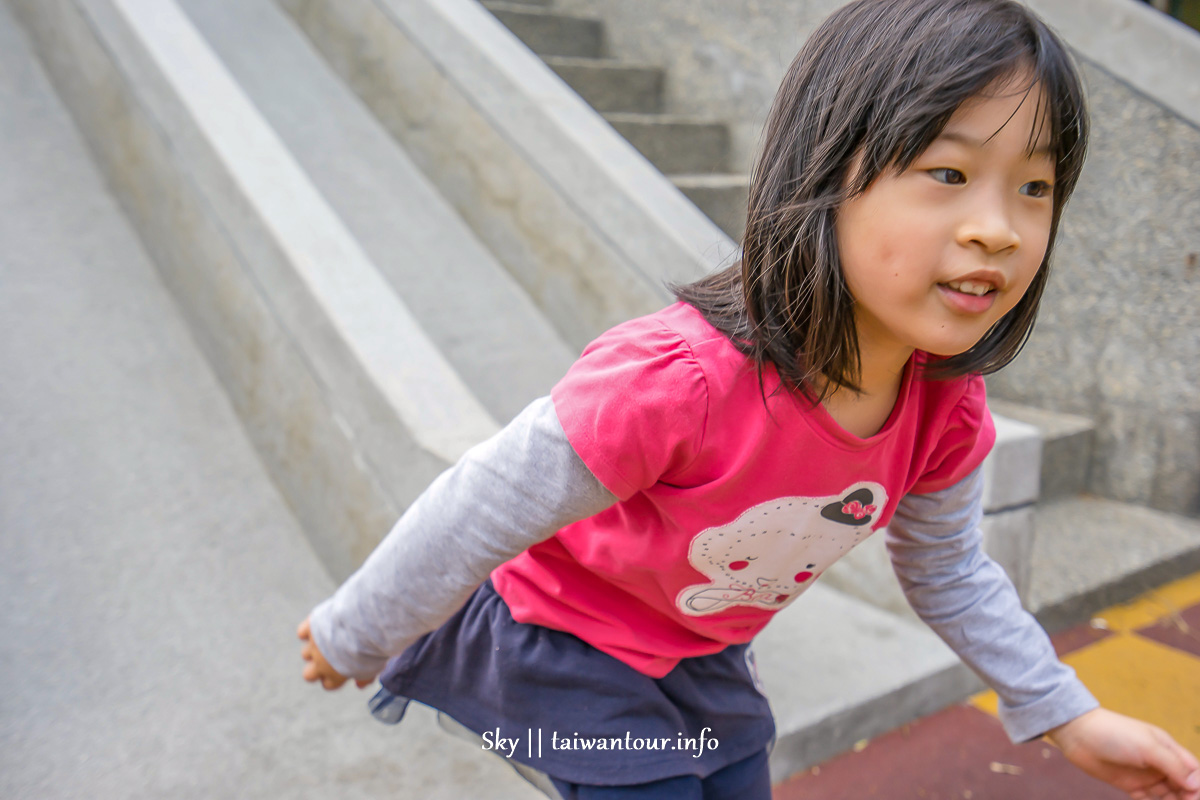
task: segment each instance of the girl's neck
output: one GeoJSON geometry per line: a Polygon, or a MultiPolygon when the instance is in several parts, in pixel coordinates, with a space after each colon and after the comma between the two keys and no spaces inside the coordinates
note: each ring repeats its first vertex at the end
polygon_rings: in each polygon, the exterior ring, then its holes
{"type": "Polygon", "coordinates": [[[827,412],[841,428],[860,438],[869,438],[880,431],[891,415],[903,381],[904,369],[912,354],[914,348],[899,348],[892,352],[868,351],[864,349],[861,353],[860,393],[856,393],[838,386],[821,402],[827,412]]]}
{"type": "Polygon", "coordinates": [[[885,351],[874,349],[869,353],[865,348],[860,354],[861,372],[859,385],[864,397],[887,395],[895,396],[903,379],[904,370],[914,351],[912,347],[899,346],[885,351]]]}

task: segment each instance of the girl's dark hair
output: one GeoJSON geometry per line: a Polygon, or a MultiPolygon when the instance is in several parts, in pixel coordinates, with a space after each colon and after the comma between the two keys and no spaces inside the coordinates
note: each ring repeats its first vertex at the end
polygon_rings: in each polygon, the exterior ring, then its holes
{"type": "MultiPolygon", "coordinates": [[[[751,180],[748,215],[739,263],[694,283],[672,287],[677,297],[697,307],[708,320],[758,363],[760,383],[765,362],[774,363],[785,385],[808,392],[816,403],[840,385],[859,392],[860,365],[852,299],[842,276],[835,232],[836,212],[844,202],[866,190],[885,170],[904,171],[933,142],[962,103],[998,81],[1027,75],[1044,90],[1044,108],[1037,109],[1038,125],[1049,124],[1050,146],[1056,163],[1052,224],[1045,258],[1024,297],[968,351],[943,359],[930,359],[924,378],[939,379],[997,371],[1017,355],[1030,334],[1049,272],[1049,262],[1063,209],[1082,172],[1089,126],[1081,84],[1065,45],[1036,15],[1015,0],[855,0],[832,14],[807,40],[786,74],[770,113],[751,180]],[[851,184],[848,180],[853,159],[861,152],[861,167],[851,184]],[[819,397],[812,390],[819,375],[827,378],[819,397]]],[[[1030,132],[1031,154],[1039,131],[1030,132]]]]}

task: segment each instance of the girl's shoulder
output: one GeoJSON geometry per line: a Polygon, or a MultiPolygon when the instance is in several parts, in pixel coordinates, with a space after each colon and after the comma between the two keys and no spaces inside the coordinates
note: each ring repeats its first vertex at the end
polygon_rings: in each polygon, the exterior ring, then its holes
{"type": "Polygon", "coordinates": [[[594,363],[602,361],[641,361],[654,363],[660,373],[693,371],[706,377],[714,377],[732,372],[740,374],[753,367],[753,360],[739,350],[727,336],[708,322],[697,308],[683,301],[678,301],[656,312],[621,323],[606,331],[589,344],[580,359],[594,363]],[[665,369],[672,364],[675,369],[665,369]]]}

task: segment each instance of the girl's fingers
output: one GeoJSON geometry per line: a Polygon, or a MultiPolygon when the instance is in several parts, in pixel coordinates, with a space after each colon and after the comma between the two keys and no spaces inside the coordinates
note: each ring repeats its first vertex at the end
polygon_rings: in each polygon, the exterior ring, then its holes
{"type": "Polygon", "coordinates": [[[1155,728],[1153,736],[1159,746],[1151,749],[1146,756],[1147,766],[1159,770],[1167,778],[1166,782],[1183,790],[1191,792],[1200,787],[1200,770],[1198,770],[1195,757],[1180,745],[1164,731],[1155,728]]]}

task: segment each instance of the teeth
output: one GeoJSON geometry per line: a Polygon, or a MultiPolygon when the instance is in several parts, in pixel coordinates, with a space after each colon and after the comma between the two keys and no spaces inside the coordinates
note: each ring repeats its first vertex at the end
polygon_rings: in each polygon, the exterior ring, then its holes
{"type": "Polygon", "coordinates": [[[978,283],[970,281],[957,281],[946,283],[948,287],[960,292],[981,296],[992,290],[992,285],[984,283],[978,283]]]}

